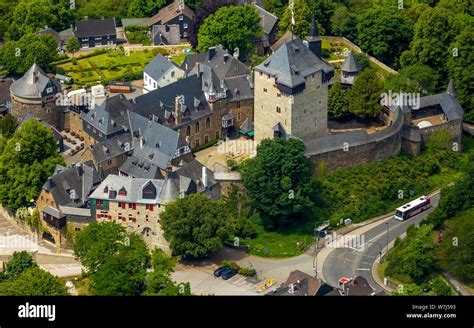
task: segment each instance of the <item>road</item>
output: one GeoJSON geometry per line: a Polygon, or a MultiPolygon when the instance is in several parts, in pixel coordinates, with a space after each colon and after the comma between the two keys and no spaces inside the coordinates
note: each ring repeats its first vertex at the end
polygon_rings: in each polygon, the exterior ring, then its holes
{"type": "Polygon", "coordinates": [[[406,221],[398,221],[392,217],[382,220],[362,233],[357,230],[352,233],[352,237],[357,238],[362,247],[356,248],[341,247],[332,249],[322,264],[322,276],[327,283],[332,286],[337,286],[338,282],[341,277],[346,277],[363,276],[378,293],[384,289],[377,284],[372,276],[371,271],[374,261],[378,260],[381,251],[386,251],[387,244],[389,244],[399,236],[405,233],[409,225],[418,224],[432,212],[437,205],[440,197],[438,193],[431,197],[431,203],[432,207],[428,210],[406,221]],[[387,223],[388,225],[388,234],[387,231],[387,223]]]}

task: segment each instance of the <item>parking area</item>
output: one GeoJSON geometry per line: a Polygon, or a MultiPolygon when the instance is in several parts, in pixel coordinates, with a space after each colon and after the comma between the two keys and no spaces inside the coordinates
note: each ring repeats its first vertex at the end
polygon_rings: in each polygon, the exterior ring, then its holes
{"type": "Polygon", "coordinates": [[[173,280],[179,283],[182,282],[189,282],[191,286],[191,292],[195,295],[262,295],[257,292],[259,282],[252,282],[250,278],[238,274],[227,280],[223,280],[222,278],[214,277],[213,271],[219,267],[214,264],[203,266],[189,266],[180,264],[176,267],[175,271],[172,275],[173,280]]]}

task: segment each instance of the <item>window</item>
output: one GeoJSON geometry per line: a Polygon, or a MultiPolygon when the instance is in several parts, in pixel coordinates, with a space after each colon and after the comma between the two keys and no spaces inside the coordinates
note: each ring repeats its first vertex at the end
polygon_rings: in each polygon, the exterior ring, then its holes
{"type": "Polygon", "coordinates": [[[129,209],[137,210],[136,209],[136,203],[129,203],[129,209]]]}
{"type": "Polygon", "coordinates": [[[195,127],[195,132],[198,133],[199,133],[200,129],[200,125],[199,122],[196,122],[195,127]]]}
{"type": "Polygon", "coordinates": [[[206,129],[209,129],[210,127],[210,120],[209,116],[206,120],[206,129]]]}
{"type": "Polygon", "coordinates": [[[236,108],[241,108],[241,103],[239,100],[236,104],[236,108]]]}
{"type": "Polygon", "coordinates": [[[186,129],[186,135],[189,136],[191,135],[191,127],[188,125],[186,129]]]}
{"type": "Polygon", "coordinates": [[[148,204],[147,203],[146,208],[147,210],[152,211],[154,210],[154,205],[148,204]]]}
{"type": "Polygon", "coordinates": [[[186,29],[188,28],[188,24],[184,23],[186,24],[183,24],[183,28],[186,29]]]}
{"type": "Polygon", "coordinates": [[[236,115],[238,116],[238,120],[241,120],[241,113],[240,112],[236,115]]]}
{"type": "Polygon", "coordinates": [[[180,15],[179,18],[180,22],[181,21],[184,19],[183,15],[180,15]]]}
{"type": "Polygon", "coordinates": [[[206,135],[204,141],[204,142],[206,145],[209,141],[208,135],[206,135]]]}
{"type": "Polygon", "coordinates": [[[281,113],[281,109],[278,105],[276,108],[276,112],[279,113],[281,113]]]}
{"type": "Polygon", "coordinates": [[[263,88],[263,92],[266,93],[268,92],[267,88],[263,88]]]}
{"type": "Polygon", "coordinates": [[[173,70],[171,73],[171,77],[174,78],[175,77],[175,73],[173,70]]]}
{"type": "Polygon", "coordinates": [[[185,31],[183,34],[183,37],[187,37],[188,35],[187,31],[186,33],[185,31]]]}
{"type": "Polygon", "coordinates": [[[281,98],[281,93],[277,93],[277,97],[280,98],[281,98]]]}
{"type": "Polygon", "coordinates": [[[196,148],[200,146],[200,141],[201,140],[197,139],[196,138],[195,145],[196,148]]]}
{"type": "Polygon", "coordinates": [[[216,139],[219,139],[220,135],[219,131],[216,131],[215,136],[216,134],[216,139]]]}

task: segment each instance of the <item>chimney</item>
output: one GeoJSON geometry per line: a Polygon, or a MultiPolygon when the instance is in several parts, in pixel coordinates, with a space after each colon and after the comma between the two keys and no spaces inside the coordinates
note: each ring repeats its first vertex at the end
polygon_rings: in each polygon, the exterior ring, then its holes
{"type": "Polygon", "coordinates": [[[203,166],[202,169],[202,182],[204,187],[207,188],[208,186],[208,181],[207,170],[205,166],[203,166]]]}
{"type": "Polygon", "coordinates": [[[210,47],[208,50],[208,60],[211,61],[215,55],[216,53],[216,47],[210,47]]]}
{"type": "Polygon", "coordinates": [[[224,54],[224,63],[226,63],[229,59],[230,58],[230,54],[224,54]]]}
{"type": "Polygon", "coordinates": [[[238,47],[234,49],[233,57],[236,59],[239,59],[240,53],[240,51],[238,47]]]}
{"type": "Polygon", "coordinates": [[[144,148],[145,142],[145,138],[142,136],[140,136],[140,148],[144,148]]]}
{"type": "Polygon", "coordinates": [[[181,106],[180,99],[181,99],[179,95],[175,97],[175,114],[174,114],[176,122],[174,123],[179,124],[180,122],[180,117],[181,119],[180,110],[181,106]]]}

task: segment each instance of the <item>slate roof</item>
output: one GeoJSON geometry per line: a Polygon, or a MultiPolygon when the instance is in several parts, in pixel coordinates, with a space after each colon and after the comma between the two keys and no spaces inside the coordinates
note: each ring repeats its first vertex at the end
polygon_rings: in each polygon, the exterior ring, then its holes
{"type": "Polygon", "coordinates": [[[60,91],[60,85],[48,77],[44,71],[35,63],[34,63],[26,73],[19,79],[13,83],[10,87],[10,91],[15,95],[21,98],[33,99],[37,99],[41,98],[47,87],[51,86],[55,88],[54,92],[60,91]]]}
{"type": "MultiPolygon", "coordinates": [[[[439,106],[445,115],[448,121],[459,120],[463,120],[464,111],[462,107],[457,98],[453,96],[447,92],[439,94],[431,95],[420,98],[420,107],[417,109],[413,109],[413,111],[421,110],[426,107],[439,106]]],[[[449,92],[453,92],[452,90],[449,92]]]]}
{"type": "Polygon", "coordinates": [[[162,169],[165,169],[170,166],[170,162],[175,155],[178,148],[179,138],[179,132],[173,130],[145,117],[133,112],[129,112],[131,126],[133,155],[140,160],[148,162],[162,169]],[[140,139],[143,139],[143,148],[141,148],[140,139]]]}
{"type": "Polygon", "coordinates": [[[251,76],[240,76],[238,77],[224,79],[227,87],[228,99],[230,101],[239,101],[253,98],[253,89],[251,80],[251,76]]]}
{"type": "Polygon", "coordinates": [[[308,156],[330,152],[342,149],[347,142],[351,148],[357,146],[366,144],[372,142],[377,142],[385,139],[398,132],[402,128],[403,122],[403,115],[401,115],[401,109],[397,108],[394,112],[394,117],[392,125],[380,131],[370,134],[369,134],[364,130],[351,131],[324,136],[304,141],[306,148],[306,155],[308,156]]]}
{"type": "MultiPolygon", "coordinates": [[[[97,199],[110,200],[110,190],[115,190],[117,193],[113,200],[118,201],[148,204],[165,204],[176,199],[182,194],[186,195],[207,190],[202,183],[202,165],[195,160],[173,172],[169,172],[167,176],[163,179],[136,178],[113,175],[109,175],[91,195],[90,198],[97,199]],[[149,182],[153,183],[157,190],[157,195],[155,199],[144,199],[142,193],[143,187],[147,185],[149,182]],[[123,188],[127,191],[127,195],[119,195],[118,191],[123,188]]],[[[206,168],[209,182],[208,188],[216,184],[212,172],[206,168]]]]}
{"type": "Polygon", "coordinates": [[[99,163],[101,163],[131,151],[132,142],[130,133],[125,133],[113,138],[90,146],[90,150],[95,160],[99,163]],[[129,147],[127,151],[127,142],[129,147]]]}
{"type": "Polygon", "coordinates": [[[288,30],[271,46],[271,50],[274,52],[280,48],[281,46],[290,41],[294,38],[293,35],[293,33],[289,30],[288,30]]]}
{"type": "Polygon", "coordinates": [[[170,70],[174,68],[180,69],[177,65],[167,58],[160,54],[157,54],[149,64],[145,67],[144,72],[150,76],[150,77],[156,81],[158,81],[170,70]]]}
{"type": "Polygon", "coordinates": [[[3,78],[5,79],[0,79],[0,104],[11,101],[10,86],[12,85],[13,81],[11,78],[3,78]]]}
{"type": "Polygon", "coordinates": [[[198,118],[210,115],[212,112],[209,107],[209,104],[202,89],[202,77],[198,75],[192,75],[158,89],[149,92],[136,98],[133,104],[133,111],[147,118],[154,116],[158,123],[174,128],[187,124],[198,118]],[[169,124],[167,120],[171,115],[175,116],[176,97],[184,94],[184,104],[183,108],[188,108],[191,114],[187,117],[181,117],[181,123],[177,125],[173,124],[169,124]],[[202,106],[202,109],[198,111],[196,105],[202,106]]]}
{"type": "Polygon", "coordinates": [[[451,77],[449,84],[448,83],[447,93],[452,96],[456,98],[457,98],[457,94],[458,95],[456,90],[454,86],[454,82],[452,78],[451,77]]]}
{"type": "Polygon", "coordinates": [[[76,22],[75,33],[78,38],[87,37],[91,37],[111,35],[116,35],[116,23],[114,18],[109,18],[105,19],[101,19],[85,20],[76,22]]]}
{"type": "Polygon", "coordinates": [[[349,52],[349,54],[345,61],[344,62],[342,67],[341,70],[345,72],[352,73],[357,73],[361,71],[361,68],[357,60],[352,53],[353,52],[349,52]]]}
{"type": "Polygon", "coordinates": [[[58,47],[61,43],[61,38],[59,33],[53,29],[51,28],[46,28],[36,32],[37,35],[50,35],[55,40],[58,45],[58,47]]]}
{"type": "Polygon", "coordinates": [[[82,112],[81,117],[88,123],[104,134],[108,135],[128,129],[129,127],[127,114],[128,110],[132,109],[132,104],[126,97],[121,94],[112,97],[108,97],[102,104],[86,113],[82,112]]]}
{"type": "Polygon", "coordinates": [[[180,8],[180,0],[174,0],[174,2],[163,8],[155,15],[148,20],[148,26],[159,24],[165,24],[171,20],[181,15],[186,16],[191,20],[194,18],[194,13],[185,3],[184,8],[180,8]]]}
{"type": "Polygon", "coordinates": [[[262,7],[257,4],[253,4],[258,13],[261,18],[259,24],[262,28],[263,33],[268,35],[269,34],[273,31],[278,21],[278,17],[271,13],[267,11],[262,7]]]}
{"type": "Polygon", "coordinates": [[[162,45],[160,44],[169,45],[179,45],[181,41],[180,36],[180,29],[179,25],[171,25],[165,24],[167,25],[153,25],[152,30],[152,39],[154,45],[162,45]]]}
{"type": "Polygon", "coordinates": [[[220,47],[213,47],[205,52],[187,56],[182,65],[182,67],[188,75],[195,67],[197,63],[203,63],[211,67],[218,77],[220,79],[225,79],[230,77],[234,77],[246,75],[250,75],[250,69],[240,61],[229,54],[227,50],[224,50],[220,47]]]}
{"type": "Polygon", "coordinates": [[[74,35],[74,30],[73,28],[69,28],[59,32],[59,35],[63,44],[67,44],[68,40],[76,35],[74,35]]]}
{"type": "Polygon", "coordinates": [[[304,83],[306,77],[322,70],[327,74],[333,72],[333,68],[328,64],[319,58],[304,45],[301,39],[295,37],[295,39],[284,44],[275,52],[261,64],[256,67],[255,70],[276,77],[278,83],[282,84],[288,87],[293,88],[304,83]]]}
{"type": "Polygon", "coordinates": [[[52,195],[57,206],[80,207],[84,206],[91,191],[99,184],[102,179],[101,175],[96,171],[91,161],[83,164],[78,164],[75,166],[61,170],[57,168],[56,173],[46,181],[42,188],[50,192],[52,195]],[[70,196],[75,194],[75,198],[70,196]],[[71,193],[73,189],[75,193],[71,193]]]}

